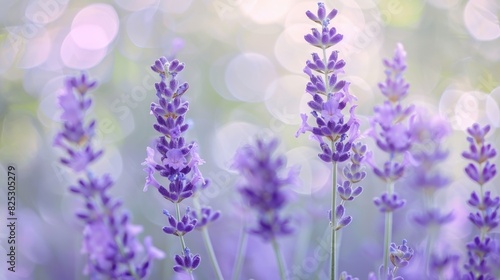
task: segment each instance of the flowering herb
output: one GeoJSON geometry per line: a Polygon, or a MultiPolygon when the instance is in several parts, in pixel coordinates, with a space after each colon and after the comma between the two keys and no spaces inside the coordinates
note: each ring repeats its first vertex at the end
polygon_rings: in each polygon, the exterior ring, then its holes
{"type": "Polygon", "coordinates": [[[466,245],[468,253],[467,257],[467,261],[464,267],[467,272],[463,278],[467,280],[492,279],[500,272],[498,266],[493,265],[495,258],[500,258],[500,252],[497,248],[497,244],[498,240],[494,240],[490,233],[493,229],[497,228],[500,222],[500,218],[498,215],[498,210],[500,206],[500,196],[492,196],[490,191],[485,191],[484,187],[496,174],[496,164],[491,162],[496,156],[496,150],[491,144],[486,142],[486,136],[490,130],[490,125],[482,127],[478,124],[474,124],[466,130],[469,135],[466,140],[469,142],[469,150],[462,153],[463,157],[471,161],[466,167],[465,171],[469,178],[479,186],[479,193],[472,191],[468,204],[477,210],[469,214],[469,219],[473,225],[477,227],[480,233],[479,236],[475,236],[473,240],[466,245]]]}
{"type": "MultiPolygon", "coordinates": [[[[198,166],[205,163],[198,153],[198,146],[196,142],[187,142],[183,136],[190,126],[185,121],[185,116],[189,108],[189,104],[183,97],[189,87],[188,82],[181,83],[178,79],[178,75],[184,68],[184,64],[175,59],[170,61],[164,57],[160,57],[151,67],[154,72],[158,73],[161,79],[155,86],[157,101],[151,104],[151,114],[156,118],[156,122],[152,127],[162,135],[157,139],[155,148],[147,147],[147,157],[142,164],[147,175],[144,191],[150,186],[154,186],[161,196],[175,205],[175,216],[164,210],[163,212],[167,218],[169,225],[162,228],[165,233],[179,237],[181,243],[182,255],[176,255],[174,259],[176,263],[173,268],[175,272],[186,272],[193,278],[192,271],[196,269],[200,262],[200,256],[191,254],[183,236],[196,228],[202,230],[204,238],[217,278],[223,279],[206,227],[208,223],[216,220],[220,216],[220,212],[214,212],[208,207],[199,207],[194,211],[187,207],[184,216],[181,217],[180,206],[181,202],[191,197],[195,199],[198,192],[208,186],[208,181],[203,176],[198,166]],[[164,178],[166,183],[162,185],[154,176],[156,172],[164,178]]],[[[196,200],[194,205],[199,206],[196,200]]]]}
{"type": "MultiPolygon", "coordinates": [[[[318,155],[321,160],[332,165],[333,186],[330,212],[331,236],[331,256],[330,269],[331,279],[338,279],[337,258],[337,231],[351,222],[352,216],[343,216],[345,208],[337,204],[337,165],[350,159],[352,146],[359,134],[359,122],[354,113],[356,106],[352,104],[357,98],[349,92],[349,83],[338,78],[344,72],[343,68],[346,64],[344,60],[340,59],[338,51],[329,49],[343,40],[343,35],[337,32],[336,27],[330,27],[330,21],[337,15],[338,11],[334,9],[328,12],[324,4],[320,2],[316,14],[310,11],[306,12],[307,17],[320,27],[311,29],[311,33],[304,36],[305,40],[311,45],[321,50],[321,53],[312,52],[312,59],[307,61],[304,71],[309,76],[309,81],[306,86],[306,92],[311,96],[312,100],[308,102],[315,124],[312,126],[308,124],[308,115],[301,113],[302,124],[297,132],[296,137],[301,133],[311,133],[311,137],[319,144],[321,151],[318,155]],[[335,211],[335,215],[331,215],[331,211],[335,211]],[[345,114],[347,110],[349,115],[345,114]]],[[[342,184],[342,190],[349,191],[349,185],[346,190],[342,184]]]]}
{"type": "Polygon", "coordinates": [[[265,241],[270,241],[275,252],[280,270],[280,275],[281,279],[285,279],[285,269],[277,241],[277,237],[288,235],[292,233],[289,217],[283,217],[282,210],[286,205],[287,201],[287,195],[283,188],[295,182],[298,174],[297,169],[292,168],[286,175],[282,174],[286,163],[285,158],[280,155],[274,156],[278,143],[276,139],[267,142],[261,139],[257,139],[255,144],[242,147],[236,153],[234,158],[233,167],[241,175],[243,179],[238,188],[244,202],[257,213],[257,221],[255,226],[249,230],[250,233],[259,236],[265,241]]]}
{"type": "Polygon", "coordinates": [[[54,145],[64,150],[66,155],[61,159],[61,163],[71,169],[81,177],[76,184],[70,187],[71,192],[82,197],[84,201],[84,209],[76,214],[77,218],[84,223],[82,252],[86,255],[87,261],[84,271],[91,279],[142,279],[146,277],[151,269],[151,264],[154,259],[160,259],[164,258],[164,253],[153,246],[151,238],[146,236],[143,244],[137,239],[137,235],[142,231],[142,227],[131,223],[130,216],[124,209],[120,200],[110,196],[109,191],[114,183],[108,173],[101,176],[95,175],[90,166],[103,154],[103,150],[94,150],[92,139],[95,135],[96,121],[92,120],[88,122],[84,119],[93,101],[87,92],[96,86],[96,81],[89,81],[86,75],[82,74],[78,77],[67,78],[64,83],[64,88],[58,96],[58,102],[62,110],[61,120],[63,121],[63,126],[60,132],[55,136],[54,145]]]}
{"type": "Polygon", "coordinates": [[[390,245],[392,237],[392,212],[404,206],[405,200],[401,199],[394,191],[394,186],[396,181],[403,176],[407,164],[407,160],[399,161],[396,155],[407,154],[412,145],[411,130],[407,122],[414,110],[413,106],[405,107],[400,103],[408,94],[409,85],[404,79],[403,74],[407,67],[406,62],[406,54],[401,44],[398,44],[394,56],[392,60],[384,60],[386,80],[378,85],[382,93],[387,99],[384,103],[375,107],[368,134],[375,140],[376,144],[381,150],[389,155],[388,160],[384,162],[383,169],[379,169],[370,156],[367,162],[371,165],[373,172],[380,178],[387,183],[387,190],[379,197],[374,198],[374,202],[381,212],[385,213],[384,255],[382,272],[385,276],[389,270],[388,266],[390,245]]]}
{"type": "MultiPolygon", "coordinates": [[[[415,163],[411,173],[407,180],[407,185],[420,192],[424,195],[423,209],[418,213],[414,214],[413,221],[418,225],[427,229],[427,233],[425,253],[425,269],[426,277],[443,273],[445,269],[444,264],[437,266],[431,264],[436,263],[438,256],[433,251],[439,231],[440,227],[454,220],[454,216],[452,212],[443,210],[443,205],[437,203],[435,195],[438,191],[446,187],[452,180],[444,174],[441,167],[448,156],[448,151],[444,149],[446,137],[450,134],[451,128],[447,121],[439,117],[432,117],[426,110],[418,108],[411,120],[411,131],[413,144],[412,151],[413,159],[415,163]]],[[[448,257],[454,259],[453,254],[447,254],[440,259],[445,259],[448,257]]],[[[448,262],[449,266],[454,262],[448,262]]]]}

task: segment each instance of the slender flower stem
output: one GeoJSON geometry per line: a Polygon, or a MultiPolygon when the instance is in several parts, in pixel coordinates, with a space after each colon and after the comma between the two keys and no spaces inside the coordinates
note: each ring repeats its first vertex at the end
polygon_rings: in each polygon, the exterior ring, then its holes
{"type": "Polygon", "coordinates": [[[284,262],[280,251],[279,246],[275,238],[272,238],[272,244],[275,254],[277,260],[280,273],[280,278],[281,280],[285,280],[286,278],[284,262]]]}
{"type": "MultiPolygon", "coordinates": [[[[206,226],[203,226],[201,230],[202,232],[203,239],[205,246],[210,258],[212,266],[215,272],[217,279],[222,280],[224,279],[217,259],[215,253],[208,230],[206,226]]],[[[201,214],[201,206],[199,202],[198,197],[196,194],[193,198],[193,203],[197,212],[201,214]]]]}
{"type": "MultiPolygon", "coordinates": [[[[181,221],[181,217],[180,212],[179,203],[175,203],[176,208],[176,212],[177,220],[180,221],[181,221]]],[[[179,235],[181,243],[182,251],[183,252],[185,251],[186,247],[185,241],[184,240],[183,235],[179,235]]]]}
{"type": "MultiPolygon", "coordinates": [[[[332,191],[331,212],[331,261],[330,268],[331,274],[330,276],[331,280],[337,280],[337,263],[338,265],[337,256],[337,246],[336,242],[337,237],[336,228],[336,220],[335,211],[336,207],[337,183],[337,162],[333,162],[332,179],[332,185],[333,189],[332,191]]],[[[334,144],[332,140],[332,151],[334,148],[334,144]]]]}
{"type": "Polygon", "coordinates": [[[436,234],[436,229],[431,226],[429,235],[426,242],[425,261],[425,265],[426,275],[429,276],[430,276],[430,265],[431,251],[434,245],[434,242],[436,234]]]}
{"type": "MultiPolygon", "coordinates": [[[[184,253],[187,247],[184,239],[183,235],[179,235],[179,236],[181,243],[182,251],[183,253],[181,254],[185,255],[185,253],[184,253]]],[[[181,217],[179,203],[175,203],[176,208],[176,212],[177,220],[180,221],[181,221],[181,217]]],[[[188,273],[189,275],[191,280],[194,280],[194,278],[191,268],[189,271],[188,269],[188,273]]]]}
{"type": "MultiPolygon", "coordinates": [[[[484,193],[483,184],[480,184],[480,200],[482,204],[484,200],[484,193]]],[[[486,234],[485,230],[482,228],[481,227],[480,234],[480,240],[483,242],[485,240],[486,234]]],[[[481,214],[484,218],[485,215],[485,212],[484,207],[481,207],[481,214]]],[[[480,170],[482,170],[482,167],[480,163],[480,170]]]]}
{"type": "Polygon", "coordinates": [[[237,257],[233,271],[233,274],[232,279],[235,280],[239,279],[240,274],[243,261],[243,258],[246,252],[246,248],[248,239],[248,234],[246,231],[246,227],[244,227],[243,226],[241,235],[239,239],[238,251],[237,252],[237,257]]]}
{"type": "MultiPolygon", "coordinates": [[[[383,264],[384,274],[387,273],[388,268],[389,268],[388,264],[389,260],[389,251],[390,243],[392,239],[392,233],[393,215],[392,211],[390,211],[385,213],[385,224],[384,245],[384,259],[383,264]]],[[[394,182],[390,181],[387,185],[387,191],[389,196],[393,194],[394,190],[394,182]]]]}
{"type": "MultiPolygon", "coordinates": [[[[324,77],[324,82],[326,90],[326,94],[327,96],[330,91],[330,88],[328,78],[328,74],[325,70],[324,77]]],[[[327,59],[328,61],[326,54],[326,49],[323,45],[322,49],[323,59],[322,59],[324,64],[327,65],[327,59]]]]}
{"type": "Polygon", "coordinates": [[[207,227],[204,227],[201,229],[204,242],[207,250],[209,254],[210,259],[216,275],[218,280],[223,280],[224,278],[220,269],[212,244],[207,227]]]}

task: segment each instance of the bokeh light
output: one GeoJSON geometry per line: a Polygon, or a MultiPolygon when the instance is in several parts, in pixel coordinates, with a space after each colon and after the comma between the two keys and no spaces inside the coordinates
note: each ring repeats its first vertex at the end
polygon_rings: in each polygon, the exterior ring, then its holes
{"type": "Polygon", "coordinates": [[[258,102],[266,100],[268,97],[266,94],[266,89],[276,77],[276,72],[273,64],[267,57],[256,53],[244,53],[236,56],[229,62],[225,71],[225,82],[231,94],[239,100],[247,102],[258,102]]]}
{"type": "Polygon", "coordinates": [[[465,7],[464,12],[464,21],[468,31],[476,39],[482,41],[489,41],[497,39],[500,35],[500,26],[498,17],[498,13],[500,10],[500,4],[494,0],[470,0],[465,7]]]}

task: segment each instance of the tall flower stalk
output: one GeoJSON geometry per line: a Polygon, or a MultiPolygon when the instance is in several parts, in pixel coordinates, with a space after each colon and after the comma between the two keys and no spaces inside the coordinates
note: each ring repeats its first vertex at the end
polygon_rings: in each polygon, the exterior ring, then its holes
{"type": "Polygon", "coordinates": [[[381,212],[385,213],[384,246],[382,251],[384,251],[382,272],[386,275],[389,269],[390,245],[392,241],[392,229],[393,211],[403,207],[405,201],[399,198],[394,190],[395,184],[403,175],[408,162],[406,157],[402,157],[399,155],[407,155],[412,145],[411,136],[411,131],[407,121],[414,110],[412,106],[407,107],[403,106],[401,102],[408,94],[409,85],[404,79],[403,74],[406,69],[406,54],[401,44],[398,44],[394,56],[392,60],[384,60],[386,80],[378,85],[382,93],[387,99],[383,104],[379,105],[374,108],[374,116],[371,121],[371,126],[368,133],[375,141],[380,150],[388,154],[388,158],[381,169],[373,162],[371,158],[368,162],[371,166],[374,173],[386,183],[386,191],[381,196],[374,199],[374,202],[381,212]]]}
{"type": "Polygon", "coordinates": [[[469,135],[466,140],[469,142],[469,150],[462,153],[462,156],[471,162],[466,166],[465,172],[472,181],[479,186],[479,193],[472,191],[468,204],[477,210],[469,214],[469,219],[479,231],[479,235],[475,237],[473,241],[467,244],[468,255],[465,267],[467,273],[463,278],[467,280],[485,280],[496,279],[494,274],[500,272],[498,268],[491,264],[490,258],[495,254],[499,254],[497,247],[496,240],[489,234],[493,229],[497,228],[500,222],[500,218],[498,215],[498,210],[500,206],[500,196],[493,196],[490,191],[485,191],[485,185],[494,178],[497,172],[496,165],[492,163],[497,154],[496,150],[491,144],[486,142],[486,136],[490,130],[490,125],[482,127],[478,124],[474,124],[466,130],[469,135]]]}
{"type": "Polygon", "coordinates": [[[450,184],[451,180],[444,173],[441,167],[446,160],[449,153],[444,147],[446,138],[450,133],[451,129],[448,123],[440,117],[431,117],[429,113],[423,109],[418,109],[411,120],[413,146],[412,151],[413,158],[415,162],[412,172],[407,181],[408,185],[423,194],[423,210],[413,216],[413,221],[418,225],[426,229],[427,233],[425,253],[425,272],[427,277],[437,276],[445,270],[444,264],[449,265],[453,263],[451,260],[438,266],[437,258],[457,259],[453,254],[446,253],[442,256],[438,256],[433,248],[440,229],[444,225],[452,221],[454,217],[452,212],[443,210],[443,206],[435,197],[437,192],[450,184]]]}
{"type": "Polygon", "coordinates": [[[265,241],[271,243],[276,257],[280,275],[280,279],[286,279],[286,267],[278,243],[278,238],[292,233],[289,217],[283,217],[282,210],[286,205],[288,197],[283,188],[288,185],[295,183],[297,178],[298,172],[297,168],[292,168],[286,175],[282,173],[286,163],[284,156],[274,154],[278,144],[277,138],[268,142],[261,139],[257,139],[255,144],[242,147],[236,153],[234,158],[233,167],[243,178],[238,188],[244,202],[252,209],[256,212],[257,221],[255,226],[249,230],[249,233],[259,236],[265,241]]]}
{"type": "Polygon", "coordinates": [[[77,184],[69,187],[71,192],[81,197],[84,201],[84,208],[76,214],[77,218],[84,223],[82,252],[86,255],[87,261],[84,271],[91,279],[145,279],[151,269],[151,264],[154,259],[160,259],[164,257],[164,253],[153,246],[151,238],[146,236],[143,244],[137,239],[137,235],[142,231],[142,227],[131,223],[130,216],[122,206],[122,201],[111,196],[108,191],[113,186],[113,182],[109,174],[96,175],[90,166],[103,154],[103,150],[95,150],[93,140],[97,124],[95,120],[86,121],[87,112],[92,104],[92,99],[87,92],[96,87],[96,81],[89,81],[84,73],[77,77],[70,77],[65,80],[63,89],[57,98],[62,111],[61,119],[63,123],[62,130],[55,136],[54,145],[65,151],[65,156],[61,159],[61,163],[71,169],[79,178],[77,184]]]}
{"type": "Polygon", "coordinates": [[[185,242],[184,236],[196,228],[202,231],[203,238],[216,275],[217,279],[223,279],[206,226],[219,218],[220,213],[208,207],[203,207],[195,200],[195,212],[188,206],[182,216],[180,206],[181,202],[191,197],[195,197],[200,190],[209,186],[208,181],[203,176],[198,166],[204,163],[198,153],[198,146],[196,142],[186,142],[184,135],[190,126],[185,121],[185,115],[189,108],[189,103],[182,97],[189,88],[188,83],[181,83],[177,76],[184,68],[184,64],[175,59],[170,61],[161,56],[150,68],[159,75],[161,80],[155,84],[157,101],[151,104],[151,114],[155,117],[157,122],[153,126],[155,130],[161,134],[157,139],[155,148],[147,147],[147,159],[142,163],[147,174],[144,191],[151,185],[168,201],[174,204],[175,213],[173,214],[166,210],[162,212],[167,216],[168,224],[162,230],[167,234],[177,236],[180,241],[182,254],[174,256],[175,264],[173,268],[175,272],[187,272],[193,278],[192,271],[198,267],[201,260],[199,254],[193,255],[185,242]],[[164,186],[154,178],[155,172],[164,178],[164,186]]]}
{"type": "Polygon", "coordinates": [[[337,204],[338,170],[338,164],[349,159],[353,141],[357,138],[359,131],[359,123],[354,114],[355,107],[353,103],[356,99],[349,91],[349,83],[337,77],[342,72],[346,62],[338,57],[338,51],[329,49],[343,40],[343,35],[338,33],[334,27],[330,27],[330,22],[337,14],[337,10],[334,9],[328,12],[324,4],[320,2],[316,14],[310,11],[306,12],[307,17],[320,27],[312,28],[310,34],[305,35],[305,40],[311,45],[321,50],[319,53],[314,52],[311,60],[307,61],[304,71],[309,77],[309,81],[306,86],[306,91],[313,99],[307,103],[312,110],[311,115],[315,120],[315,126],[310,126],[307,122],[308,118],[307,114],[301,114],[302,124],[296,136],[302,133],[310,132],[313,139],[318,142],[322,152],[318,156],[324,161],[332,165],[332,192],[330,213],[331,243],[330,274],[332,279],[338,279],[338,256],[337,231],[349,223],[352,218],[349,216],[343,217],[344,209],[337,204]],[[344,108],[349,110],[349,119],[347,119],[344,108]]]}

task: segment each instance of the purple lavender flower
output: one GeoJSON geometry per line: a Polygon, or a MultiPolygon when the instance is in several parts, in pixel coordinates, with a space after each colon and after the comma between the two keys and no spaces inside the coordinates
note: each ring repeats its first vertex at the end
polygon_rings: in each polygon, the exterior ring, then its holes
{"type": "Polygon", "coordinates": [[[171,234],[177,236],[182,236],[188,233],[194,229],[197,223],[197,220],[193,218],[192,212],[188,206],[184,215],[179,221],[166,210],[162,211],[167,217],[169,222],[169,226],[163,227],[163,231],[168,234],[171,234]]]}
{"type": "Polygon", "coordinates": [[[184,251],[184,252],[183,256],[177,255],[175,255],[175,260],[176,264],[173,269],[177,272],[192,271],[196,269],[199,265],[201,260],[199,255],[195,255],[191,254],[189,248],[186,247],[184,251]]]}
{"type": "Polygon", "coordinates": [[[377,168],[376,164],[372,164],[373,172],[383,180],[387,182],[393,182],[402,176],[406,165],[404,160],[402,163],[396,163],[393,159],[396,154],[404,154],[411,148],[412,142],[412,131],[409,125],[405,121],[410,118],[414,110],[414,106],[405,107],[400,103],[408,93],[409,84],[404,81],[403,73],[406,68],[406,53],[401,44],[398,44],[392,61],[384,60],[384,64],[386,67],[386,73],[387,77],[384,83],[379,83],[380,91],[389,99],[381,105],[374,107],[375,114],[371,121],[371,127],[367,134],[374,139],[378,147],[390,155],[390,160],[384,163],[384,171],[377,168]]]}
{"type": "Polygon", "coordinates": [[[463,157],[471,161],[465,169],[466,174],[475,182],[479,185],[479,194],[474,191],[471,194],[468,204],[476,209],[469,214],[469,220],[480,230],[480,235],[475,237],[473,241],[467,244],[468,256],[467,261],[464,266],[467,272],[463,279],[494,279],[494,275],[499,272],[494,264],[496,258],[498,258],[496,250],[496,241],[488,234],[500,224],[500,218],[497,213],[500,206],[500,196],[492,197],[490,191],[484,192],[485,184],[491,180],[496,174],[496,165],[490,162],[496,155],[496,151],[491,144],[487,143],[485,138],[490,129],[489,124],[482,128],[477,124],[473,124],[467,131],[469,135],[467,139],[469,143],[469,150],[462,153],[463,157]]]}
{"type": "Polygon", "coordinates": [[[423,255],[425,264],[424,275],[428,277],[434,276],[439,277],[443,277],[432,268],[432,256],[435,250],[432,245],[436,243],[440,227],[445,224],[453,221],[454,217],[453,212],[444,210],[441,202],[437,201],[435,195],[439,190],[444,188],[450,184],[450,180],[441,167],[448,157],[448,151],[444,149],[444,141],[451,131],[449,123],[439,116],[433,116],[423,108],[417,108],[410,120],[412,147],[411,151],[413,163],[412,173],[409,174],[406,181],[408,186],[421,193],[423,197],[422,209],[413,214],[412,219],[419,226],[425,227],[429,234],[425,239],[426,240],[425,251],[423,255]]]}
{"type": "Polygon", "coordinates": [[[456,268],[456,265],[460,258],[458,255],[454,254],[446,254],[440,257],[435,254],[432,254],[430,259],[429,268],[431,275],[442,275],[448,268],[452,268],[452,269],[456,268]]]}
{"type": "Polygon", "coordinates": [[[245,203],[257,212],[257,225],[250,232],[260,236],[264,241],[269,241],[279,236],[291,234],[292,230],[289,224],[291,219],[283,217],[280,212],[285,206],[288,200],[287,195],[283,188],[288,185],[295,183],[298,174],[297,169],[292,168],[287,175],[281,174],[285,166],[285,158],[280,155],[275,156],[274,154],[278,144],[277,138],[267,142],[261,139],[257,139],[255,144],[242,147],[236,153],[233,163],[233,168],[240,173],[243,179],[239,186],[239,191],[245,203]]]}
{"type": "Polygon", "coordinates": [[[414,222],[420,225],[425,227],[429,227],[437,225],[443,225],[452,221],[453,221],[454,217],[453,213],[442,213],[441,209],[436,208],[432,208],[424,211],[420,213],[414,215],[413,218],[414,222]]]}
{"type": "Polygon", "coordinates": [[[377,197],[373,199],[374,204],[378,207],[380,211],[384,213],[388,212],[392,212],[402,207],[407,203],[404,199],[400,199],[397,194],[394,193],[390,195],[388,193],[384,193],[379,197],[377,197]]]}
{"type": "Polygon", "coordinates": [[[220,211],[213,211],[211,207],[202,207],[199,213],[192,211],[190,212],[192,219],[196,219],[197,221],[195,228],[200,229],[206,226],[210,223],[215,221],[220,217],[221,213],[220,211]]]}
{"type": "MultiPolygon", "coordinates": [[[[184,64],[176,59],[170,60],[162,56],[150,67],[154,72],[158,73],[161,79],[155,86],[157,101],[151,104],[151,114],[157,119],[152,128],[163,135],[157,138],[155,149],[147,147],[147,157],[142,164],[147,175],[144,190],[145,192],[152,185],[166,199],[175,205],[176,216],[181,217],[179,203],[191,197],[196,200],[196,195],[198,191],[208,186],[208,181],[203,176],[199,168],[205,161],[198,155],[198,145],[193,141],[188,143],[183,136],[190,126],[185,121],[185,116],[189,108],[189,103],[183,97],[189,87],[187,82],[182,83],[177,79],[178,75],[184,68],[184,64]],[[157,172],[163,179],[164,184],[154,177],[157,172]]],[[[221,212],[212,213],[208,207],[200,207],[193,212],[188,206],[184,215],[180,218],[176,218],[164,209],[164,213],[168,219],[169,225],[163,227],[163,231],[167,234],[178,236],[181,240],[183,256],[176,255],[175,259],[176,265],[172,268],[177,272],[185,271],[191,274],[193,270],[197,268],[200,261],[199,255],[192,256],[185,243],[183,236],[190,232],[198,226],[202,231],[206,231],[205,225],[218,219],[221,212]],[[198,224],[198,216],[202,217],[201,224],[198,224]]],[[[211,244],[207,245],[218,279],[222,278],[211,244]]],[[[204,242],[210,242],[208,232],[204,232],[204,242]]]]}
{"type": "MultiPolygon", "coordinates": [[[[347,64],[344,60],[339,58],[339,52],[330,48],[338,43],[343,39],[343,35],[338,33],[335,27],[330,27],[330,22],[337,14],[337,10],[327,11],[324,3],[319,2],[316,14],[310,11],[306,12],[307,17],[320,27],[311,29],[311,33],[303,37],[310,45],[322,49],[320,53],[312,53],[312,59],[307,61],[303,71],[308,75],[309,81],[306,86],[306,92],[310,95],[312,100],[308,102],[308,106],[312,110],[310,114],[314,120],[314,125],[308,125],[308,115],[301,113],[302,124],[295,136],[307,132],[311,133],[311,137],[319,144],[321,151],[318,155],[320,159],[327,163],[332,163],[333,175],[332,199],[330,211],[331,239],[331,260],[330,269],[332,279],[337,279],[338,275],[336,269],[337,265],[336,250],[336,231],[349,223],[352,217],[347,216],[342,221],[336,222],[336,215],[331,216],[331,212],[337,208],[337,164],[349,160],[351,156],[353,143],[359,136],[359,121],[354,112],[357,106],[353,103],[358,99],[349,92],[349,83],[338,78],[340,74],[344,73],[343,67],[347,64]]],[[[349,182],[360,181],[364,176],[359,170],[359,166],[350,164],[349,168],[353,167],[352,172],[346,172],[349,182]]],[[[353,192],[354,196],[348,195],[347,200],[351,200],[361,192],[362,188],[358,188],[353,192]]],[[[342,189],[344,197],[349,193],[350,189],[342,189]]]]}
{"type": "Polygon", "coordinates": [[[291,168],[287,174],[283,174],[286,162],[284,156],[275,154],[278,143],[278,139],[272,139],[268,141],[257,139],[254,144],[245,146],[238,149],[235,154],[232,167],[239,173],[242,179],[238,186],[239,191],[243,199],[243,202],[256,212],[256,224],[248,230],[249,233],[259,236],[266,242],[271,242],[273,249],[275,253],[280,273],[280,279],[284,280],[286,278],[284,261],[276,238],[291,234],[293,231],[290,225],[291,218],[283,216],[282,212],[288,201],[288,194],[282,189],[288,185],[295,184],[298,176],[298,168],[291,168]]]}
{"type": "Polygon", "coordinates": [[[407,266],[409,262],[413,256],[414,252],[413,249],[408,246],[407,242],[404,238],[401,245],[396,245],[395,243],[391,243],[390,250],[390,259],[393,265],[397,268],[401,268],[407,266]]]}
{"type": "Polygon", "coordinates": [[[343,280],[359,280],[359,278],[355,277],[352,276],[347,273],[348,272],[343,271],[340,275],[340,278],[338,279],[343,280]]]}
{"type": "Polygon", "coordinates": [[[477,124],[475,124],[466,130],[470,135],[467,139],[470,144],[469,150],[462,153],[463,157],[472,161],[465,169],[466,174],[474,181],[482,186],[492,179],[496,174],[496,165],[488,161],[496,156],[496,150],[491,145],[485,143],[485,137],[491,127],[487,124],[483,129],[477,124]]]}
{"type": "Polygon", "coordinates": [[[388,267],[390,244],[392,236],[392,212],[402,207],[406,203],[394,193],[394,183],[402,177],[411,159],[409,152],[412,146],[412,130],[407,120],[411,118],[414,110],[413,106],[406,107],[401,104],[402,100],[408,95],[409,84],[404,80],[403,73],[407,67],[406,62],[406,53],[402,45],[398,43],[394,56],[391,60],[384,60],[386,78],[384,82],[378,85],[382,93],[387,99],[383,104],[374,107],[374,115],[370,123],[371,126],[367,134],[374,139],[376,144],[380,149],[388,154],[388,159],[384,162],[382,170],[374,161],[372,152],[367,155],[367,163],[371,166],[374,173],[380,178],[387,183],[387,190],[379,197],[374,198],[374,202],[381,212],[385,212],[384,254],[382,267],[383,277],[385,277],[391,273],[388,267]]]}
{"type": "Polygon", "coordinates": [[[338,74],[342,73],[346,62],[338,57],[338,51],[331,51],[327,58],[327,49],[341,41],[343,36],[337,33],[334,27],[329,27],[330,22],[338,12],[334,9],[326,15],[326,9],[323,3],[318,3],[318,10],[317,15],[307,10],[306,15],[317,24],[321,25],[321,30],[313,28],[312,33],[305,36],[305,40],[312,45],[322,49],[323,58],[317,53],[312,53],[312,60],[307,61],[304,71],[309,77],[309,81],[306,87],[306,92],[310,94],[312,99],[308,104],[312,110],[311,114],[315,121],[315,127],[311,126],[307,123],[308,117],[305,113],[301,115],[303,122],[296,135],[302,133],[311,132],[314,139],[321,145],[322,153],[318,156],[326,162],[342,162],[348,159],[352,142],[358,137],[359,122],[354,113],[356,106],[351,104],[356,98],[349,93],[349,83],[338,79],[338,74]],[[342,111],[350,104],[349,117],[342,111]]]}
{"type": "Polygon", "coordinates": [[[155,259],[160,259],[164,257],[164,253],[153,246],[150,237],[146,237],[143,246],[136,236],[142,231],[142,227],[130,223],[130,215],[123,209],[121,201],[112,197],[107,193],[114,183],[108,173],[101,176],[95,176],[89,166],[103,154],[102,150],[94,151],[92,144],[96,123],[93,119],[86,124],[85,119],[87,112],[92,102],[87,92],[96,86],[96,81],[89,81],[84,73],[79,77],[68,78],[65,82],[64,87],[58,98],[59,104],[63,111],[61,117],[63,124],[63,129],[55,136],[54,145],[63,149],[66,153],[66,157],[62,158],[61,162],[73,170],[76,174],[83,175],[74,186],[70,186],[70,191],[81,196],[84,200],[84,208],[75,215],[84,222],[82,253],[86,255],[88,261],[83,272],[93,279],[107,278],[112,279],[142,279],[147,276],[151,268],[151,262],[155,259]],[[145,246],[145,254],[141,253],[145,246]]]}

